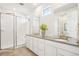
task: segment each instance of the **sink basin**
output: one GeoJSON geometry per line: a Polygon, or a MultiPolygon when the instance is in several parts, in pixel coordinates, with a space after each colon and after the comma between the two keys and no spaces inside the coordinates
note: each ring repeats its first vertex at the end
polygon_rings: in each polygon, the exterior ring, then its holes
{"type": "Polygon", "coordinates": [[[55,39],[53,40],[60,41],[67,42],[67,40],[61,39],[55,39]]]}

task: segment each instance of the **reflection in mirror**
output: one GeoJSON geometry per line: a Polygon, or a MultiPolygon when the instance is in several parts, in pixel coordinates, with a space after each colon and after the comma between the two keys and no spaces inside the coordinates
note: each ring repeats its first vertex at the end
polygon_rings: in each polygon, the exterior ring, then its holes
{"type": "Polygon", "coordinates": [[[64,23],[64,31],[67,31],[66,27],[67,23],[64,23]]]}
{"type": "Polygon", "coordinates": [[[37,35],[39,35],[40,32],[39,27],[40,26],[39,23],[39,19],[40,18],[37,17],[33,18],[32,23],[32,34],[37,35]]]}
{"type": "Polygon", "coordinates": [[[65,11],[65,15],[64,13],[58,15],[58,20],[59,18],[58,22],[59,20],[58,26],[59,34],[59,38],[66,39],[66,40],[70,40],[71,42],[72,38],[75,43],[77,41],[78,29],[77,31],[78,27],[78,23],[77,14],[77,10],[75,8],[74,10],[70,10],[66,12],[65,11]]]}
{"type": "Polygon", "coordinates": [[[59,38],[63,39],[67,39],[66,34],[67,36],[66,32],[67,32],[66,26],[67,22],[66,24],[67,18],[67,16],[65,15],[60,15],[59,18],[59,26],[58,24],[59,28],[59,38]]]}

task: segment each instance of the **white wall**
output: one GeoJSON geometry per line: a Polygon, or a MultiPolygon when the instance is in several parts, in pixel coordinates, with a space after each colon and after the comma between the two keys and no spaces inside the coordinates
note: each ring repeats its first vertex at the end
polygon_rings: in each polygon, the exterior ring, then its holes
{"type": "Polygon", "coordinates": [[[40,17],[40,26],[43,22],[44,23],[48,25],[48,30],[46,34],[46,35],[50,36],[54,36],[54,37],[58,35],[57,30],[57,20],[55,20],[54,11],[52,5],[51,4],[49,5],[42,5],[37,8],[36,7],[35,14],[37,17],[40,17]],[[51,7],[51,15],[45,16],[41,15],[43,14],[43,8],[49,6],[51,7]]]}

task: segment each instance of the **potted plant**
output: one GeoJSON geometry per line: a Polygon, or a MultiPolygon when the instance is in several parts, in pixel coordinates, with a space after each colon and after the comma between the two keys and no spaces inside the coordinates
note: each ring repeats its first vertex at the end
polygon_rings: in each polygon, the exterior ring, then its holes
{"type": "Polygon", "coordinates": [[[42,38],[45,38],[45,35],[46,31],[48,28],[46,24],[42,24],[40,27],[41,32],[42,36],[42,38]]]}

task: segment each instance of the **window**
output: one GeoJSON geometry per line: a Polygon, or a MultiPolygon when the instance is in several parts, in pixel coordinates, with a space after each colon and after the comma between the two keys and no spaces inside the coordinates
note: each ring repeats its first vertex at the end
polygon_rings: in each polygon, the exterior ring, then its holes
{"type": "Polygon", "coordinates": [[[48,6],[44,8],[43,9],[43,16],[47,16],[51,14],[51,8],[52,7],[48,6]]]}

